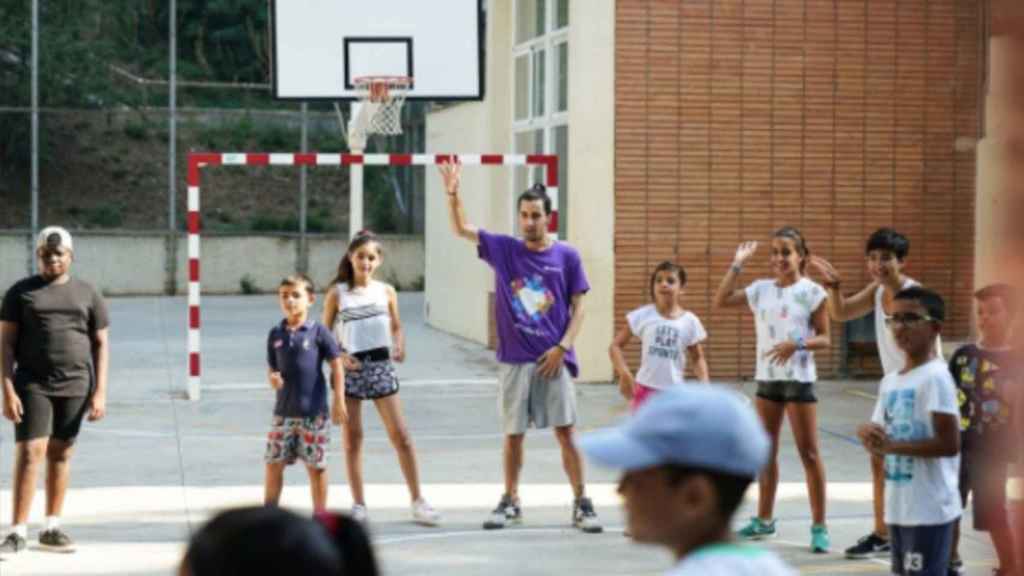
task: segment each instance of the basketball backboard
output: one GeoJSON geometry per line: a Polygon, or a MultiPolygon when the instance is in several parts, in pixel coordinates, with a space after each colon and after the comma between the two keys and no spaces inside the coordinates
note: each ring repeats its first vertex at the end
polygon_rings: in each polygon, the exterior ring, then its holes
{"type": "Polygon", "coordinates": [[[359,96],[353,80],[363,76],[411,76],[414,80],[408,99],[447,101],[483,99],[484,89],[484,67],[482,59],[484,36],[484,0],[271,0],[273,51],[273,80],[275,97],[281,99],[318,100],[355,100],[359,96]]]}

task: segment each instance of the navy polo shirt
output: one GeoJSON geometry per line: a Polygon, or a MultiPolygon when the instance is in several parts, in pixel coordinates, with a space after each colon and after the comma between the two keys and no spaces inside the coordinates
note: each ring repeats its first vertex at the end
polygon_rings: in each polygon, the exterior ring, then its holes
{"type": "Polygon", "coordinates": [[[274,415],[293,418],[309,418],[326,414],[328,410],[327,393],[327,383],[322,370],[322,364],[340,356],[340,350],[336,340],[329,330],[320,323],[309,319],[295,331],[288,330],[286,319],[281,322],[270,330],[267,345],[267,359],[270,369],[281,373],[284,385],[277,393],[274,415]]]}

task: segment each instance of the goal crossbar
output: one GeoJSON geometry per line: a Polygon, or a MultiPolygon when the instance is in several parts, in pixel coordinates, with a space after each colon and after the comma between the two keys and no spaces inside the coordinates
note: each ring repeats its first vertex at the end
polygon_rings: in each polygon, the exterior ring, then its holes
{"type": "Polygon", "coordinates": [[[548,231],[558,232],[558,155],[539,154],[523,155],[497,154],[374,154],[312,153],[192,152],[187,155],[188,166],[187,183],[188,189],[187,210],[188,281],[187,394],[190,400],[199,400],[201,376],[200,335],[201,330],[200,303],[201,284],[200,279],[200,191],[201,171],[205,168],[228,166],[426,166],[455,162],[469,166],[540,166],[544,168],[544,182],[553,207],[548,231]]]}

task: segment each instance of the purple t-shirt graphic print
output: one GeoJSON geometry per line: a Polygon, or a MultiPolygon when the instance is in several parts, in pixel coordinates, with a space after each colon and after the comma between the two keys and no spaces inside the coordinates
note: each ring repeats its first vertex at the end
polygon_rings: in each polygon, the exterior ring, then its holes
{"type": "MultiPolygon", "coordinates": [[[[490,265],[495,272],[496,314],[498,341],[497,359],[501,362],[515,364],[536,362],[544,352],[557,345],[567,330],[571,319],[571,299],[573,295],[586,293],[590,288],[577,251],[566,243],[557,242],[541,252],[530,251],[522,240],[507,235],[493,234],[479,230],[478,256],[490,265]]],[[[572,377],[578,376],[578,366],[574,350],[570,349],[565,358],[565,363],[572,377]]]]}

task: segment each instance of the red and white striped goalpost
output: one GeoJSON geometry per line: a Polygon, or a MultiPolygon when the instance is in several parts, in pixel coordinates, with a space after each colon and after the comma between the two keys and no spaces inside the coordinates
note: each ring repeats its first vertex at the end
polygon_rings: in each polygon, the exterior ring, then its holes
{"type": "Polygon", "coordinates": [[[545,168],[544,180],[553,208],[549,231],[557,233],[559,200],[558,187],[558,157],[554,155],[458,154],[343,154],[297,153],[188,153],[188,183],[187,214],[189,283],[188,298],[187,394],[189,399],[198,400],[200,396],[201,365],[200,338],[201,323],[200,318],[200,176],[202,168],[217,166],[347,166],[353,165],[376,166],[430,166],[456,161],[464,165],[501,166],[541,166],[545,168]]]}

